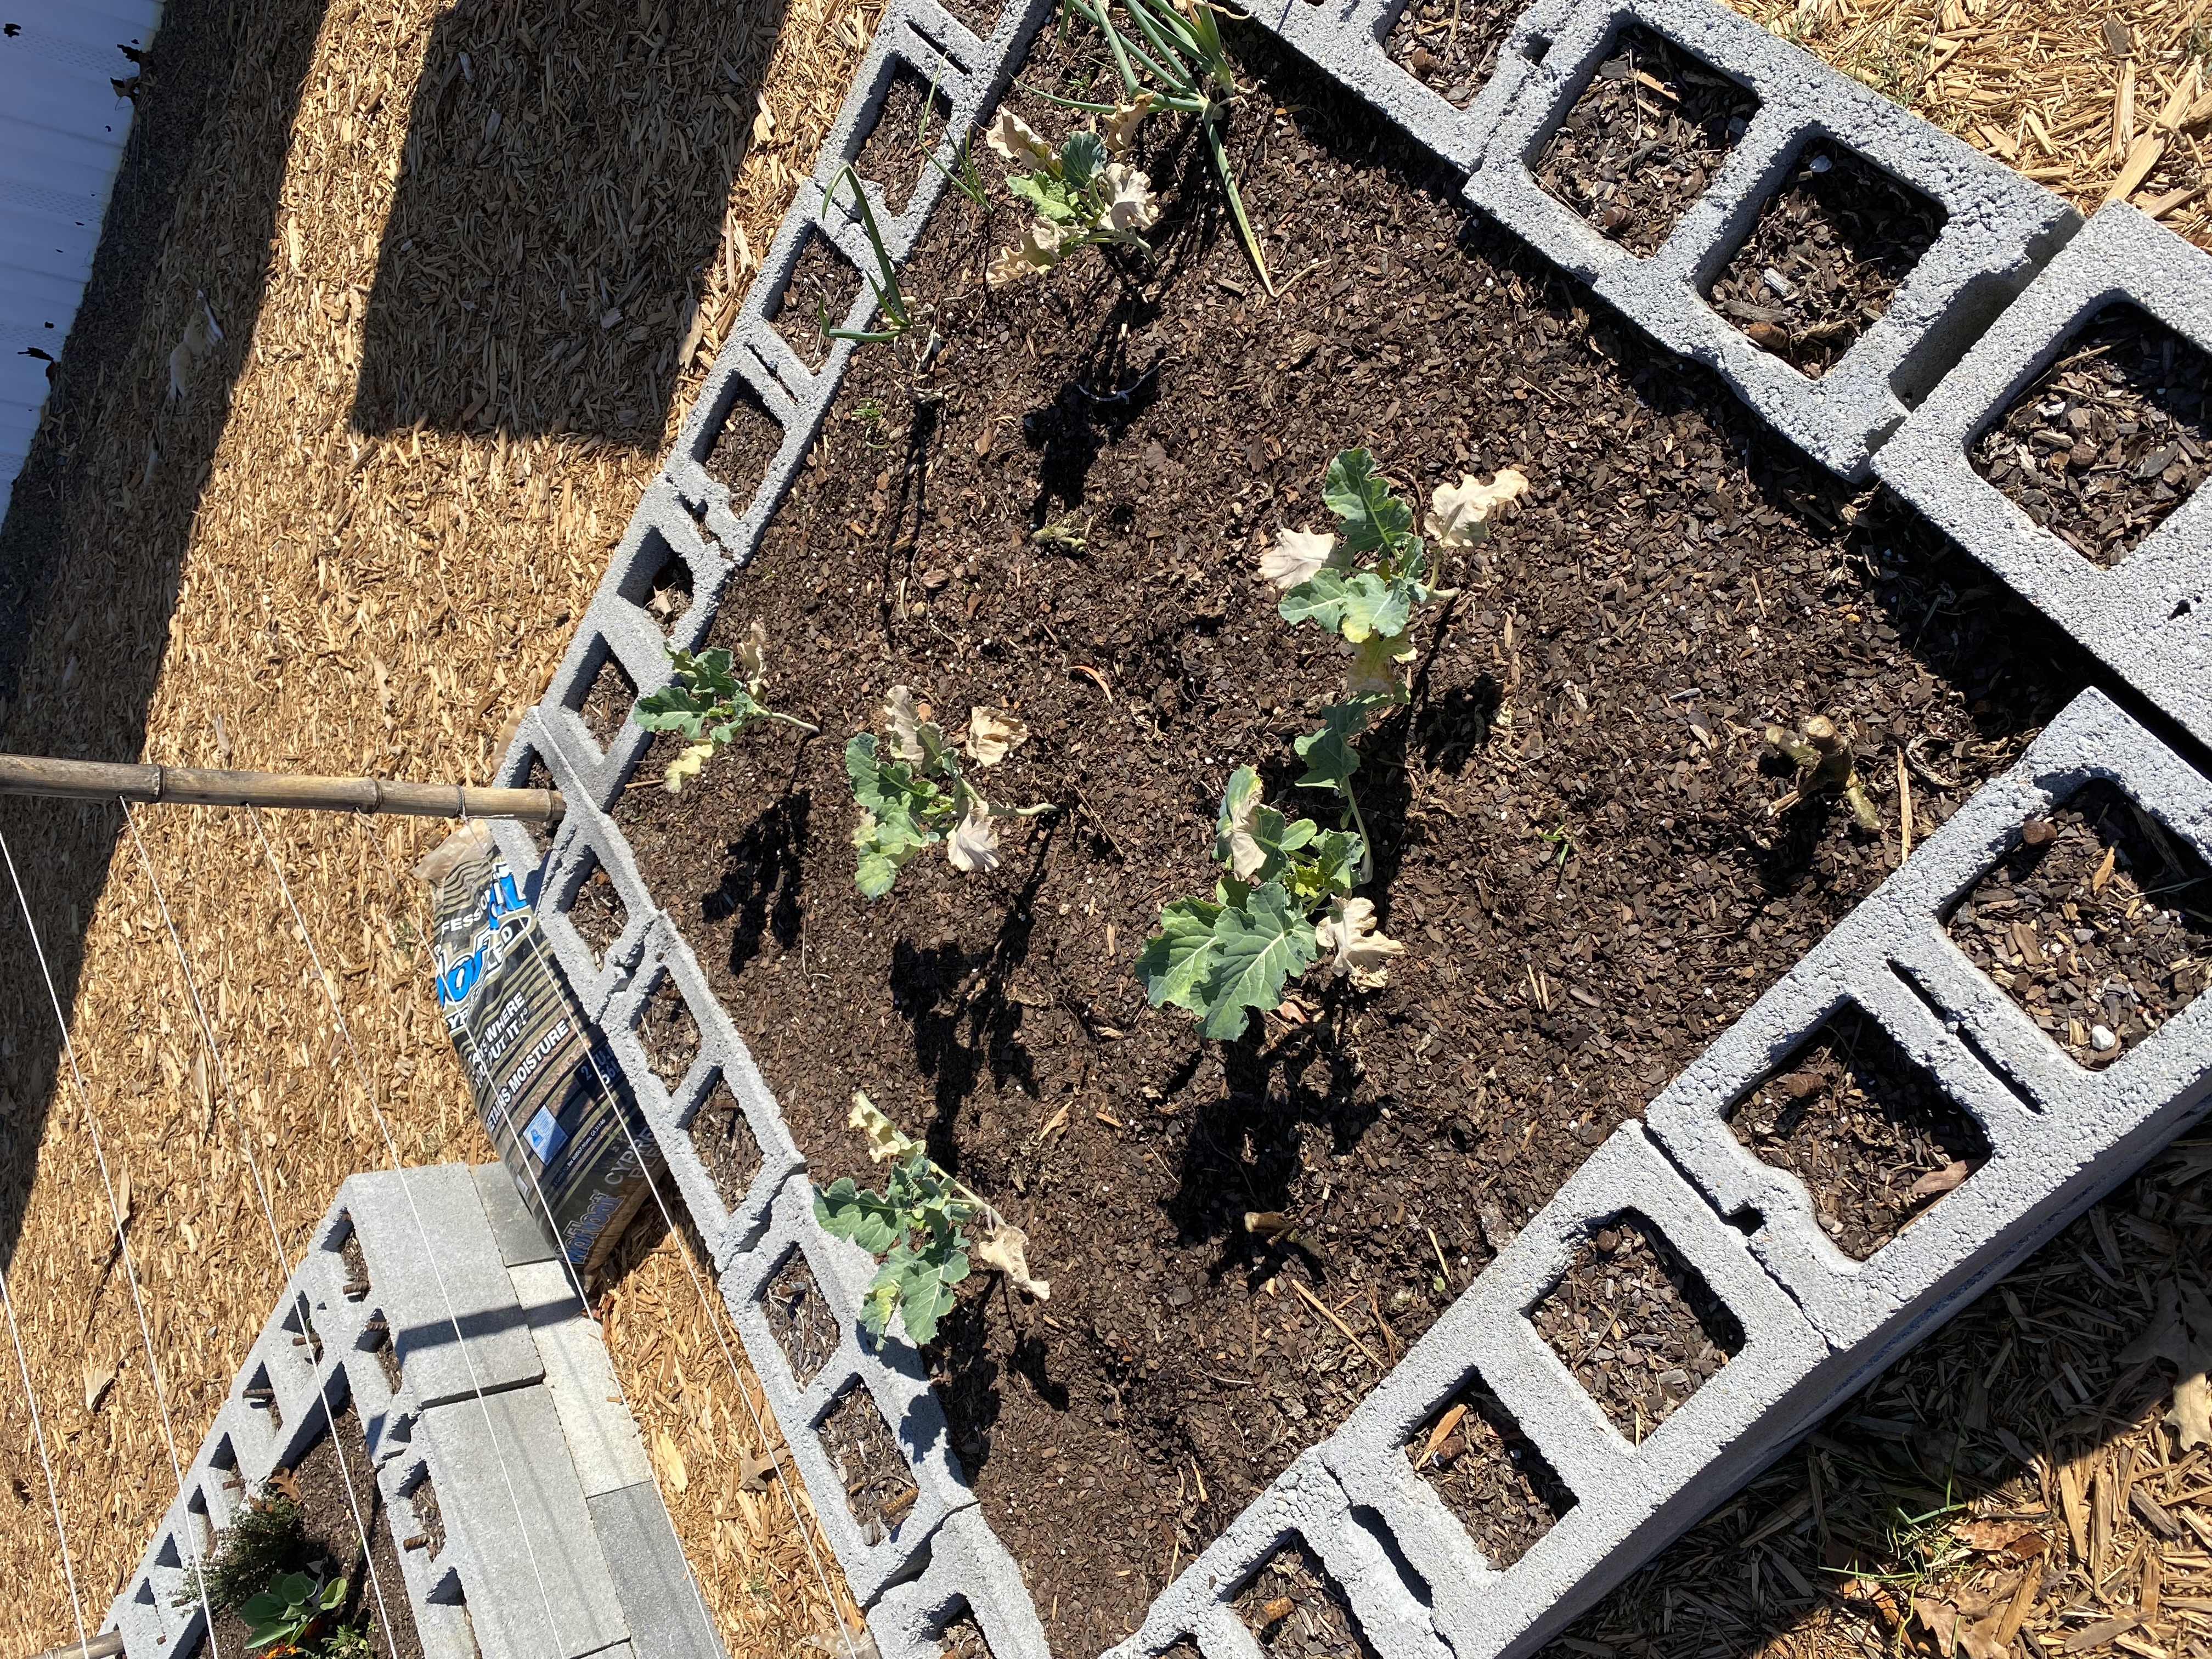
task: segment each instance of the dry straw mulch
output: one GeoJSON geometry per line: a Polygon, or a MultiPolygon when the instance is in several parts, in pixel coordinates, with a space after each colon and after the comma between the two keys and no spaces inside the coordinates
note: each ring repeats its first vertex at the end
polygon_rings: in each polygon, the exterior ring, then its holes
{"type": "MultiPolygon", "coordinates": [[[[98,401],[58,411],[47,437],[68,449],[64,565],[4,734],[17,752],[482,781],[501,722],[538,693],[841,98],[878,9],[842,0],[738,8],[691,0],[553,0],[541,4],[336,0],[330,10],[258,0],[193,9],[178,0],[167,25],[227,30],[216,86],[173,212],[137,341],[98,401]],[[225,335],[181,362],[186,395],[167,404],[170,352],[185,336],[200,291],[225,335]]],[[[289,1253],[347,1174],[387,1161],[368,1097],[252,828],[238,812],[152,808],[138,819],[217,1034],[222,1066],[209,1062],[149,885],[113,805],[6,802],[0,817],[61,982],[94,1120],[127,1201],[129,1234],[177,1446],[190,1456],[280,1284],[239,1146],[239,1122],[264,1164],[289,1253]]],[[[83,1610],[97,1624],[176,1488],[81,1103],[53,1054],[53,1023],[10,892],[1,887],[0,1243],[51,1447],[83,1610]]],[[[824,1593],[783,1491],[744,1489],[742,1455],[762,1449],[737,1389],[670,1239],[609,1279],[615,1354],[693,1562],[733,1653],[788,1653],[833,1625],[842,1583],[824,1593]]],[[[435,826],[270,813],[263,816],[404,1162],[488,1157],[428,991],[416,942],[424,908],[405,868],[441,831],[435,826]]],[[[0,1350],[0,1653],[40,1650],[76,1630],[12,1350],[0,1350]]]]}

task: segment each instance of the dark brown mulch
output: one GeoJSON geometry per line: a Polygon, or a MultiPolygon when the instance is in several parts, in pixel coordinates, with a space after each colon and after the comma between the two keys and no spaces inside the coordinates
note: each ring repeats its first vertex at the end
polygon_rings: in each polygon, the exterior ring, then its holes
{"type": "Polygon", "coordinates": [[[447,1537],[441,1505],[434,1483],[426,1472],[407,1495],[415,1510],[417,1523],[422,1529],[416,1535],[422,1541],[418,1546],[410,1540],[402,1540],[402,1548],[422,1547],[434,1559],[443,1553],[447,1537]]]}
{"type": "Polygon", "coordinates": [[[1380,1659],[1361,1631],[1346,1595],[1316,1553],[1303,1540],[1293,1537],[1259,1569],[1236,1598],[1234,1606],[1270,1659],[1380,1659]]]}
{"type": "Polygon", "coordinates": [[[1384,51],[1392,60],[1457,107],[1469,106],[1495,71],[1498,54],[1520,9],[1503,0],[1408,0],[1385,41],[1384,51]]]}
{"type": "Polygon", "coordinates": [[[823,1295],[804,1255],[794,1248],[769,1282],[763,1301],[763,1311],[771,1332],[788,1358],[799,1386],[805,1387],[832,1355],[841,1337],[838,1322],[823,1295]]]}
{"type": "Polygon", "coordinates": [[[1609,1222],[1585,1242],[1564,1278],[1530,1313],[1534,1325],[1624,1436],[1638,1443],[1716,1373],[1742,1345],[1743,1335],[1732,1314],[1653,1225],[1643,1218],[1626,1213],[1609,1222]]]}
{"type": "Polygon", "coordinates": [[[862,276],[858,269],[817,230],[809,232],[771,322],[775,330],[807,366],[818,368],[826,357],[831,343],[823,331],[825,314],[828,327],[843,327],[850,307],[862,290],[862,276]]]}
{"type": "Polygon", "coordinates": [[[1543,187],[1638,255],[1649,256],[1662,244],[1684,211],[1704,192],[1714,171],[1738,142],[1759,105],[1756,94],[1646,28],[1626,28],[1535,162],[1534,173],[1543,187]]]}
{"type": "Polygon", "coordinates": [[[644,607],[655,619],[665,632],[690,609],[695,599],[695,579],[689,563],[672,547],[659,568],[651,577],[644,607]]]}
{"type": "Polygon", "coordinates": [[[655,1074],[672,1091],[678,1087],[697,1057],[702,1042],[696,1022],[673,978],[665,974],[641,1004],[635,1029],[636,1036],[655,1074]]]}
{"type": "Polygon", "coordinates": [[[704,463],[704,471],[732,492],[732,511],[741,514],[748,507],[783,441],[783,428],[766,410],[755,393],[742,386],[737,389],[730,411],[704,463]]]}
{"type": "Polygon", "coordinates": [[[1954,941],[2079,1063],[2099,1066],[2117,1058],[2180,1011],[2212,981],[2212,874],[2197,854],[2113,786],[2100,781],[2086,787],[2031,833],[2045,838],[2033,844],[2025,839],[1971,890],[1948,924],[1954,941]]]}
{"type": "Polygon", "coordinates": [[[1005,0],[994,4],[992,0],[941,0],[947,13],[967,27],[981,40],[988,40],[1005,9],[1005,0]]]}
{"type": "Polygon", "coordinates": [[[1865,1261],[1952,1186],[1916,1190],[1917,1184],[1957,1163],[1977,1164],[1990,1154],[1980,1125],[1902,1052],[1882,1028],[1853,1006],[1833,1018],[1773,1076],[1731,1109],[1729,1123],[1738,1139],[1765,1162],[1796,1175],[1806,1185],[1822,1226],[1842,1251],[1865,1261]]]}
{"type": "Polygon", "coordinates": [[[589,872],[581,879],[568,915],[589,950],[595,963],[604,965],[605,956],[627,924],[628,912],[612,880],[594,855],[591,858],[589,872]]]}
{"type": "Polygon", "coordinates": [[[629,719],[637,696],[636,684],[611,650],[600,665],[578,712],[585,726],[603,750],[610,749],[629,719]]]}
{"type": "Polygon", "coordinates": [[[372,1285],[364,1252],[356,1231],[349,1228],[341,1245],[340,1253],[346,1272],[343,1291],[349,1299],[357,1300],[367,1294],[372,1285]]]}
{"type": "Polygon", "coordinates": [[[938,1638],[940,1659],[994,1659],[977,1622],[971,1613],[963,1613],[947,1624],[938,1638]]]}
{"type": "Polygon", "coordinates": [[[1767,199],[1747,239],[1709,290],[1713,305],[1763,348],[1784,357],[1808,377],[1819,378],[1884,313],[1893,295],[1941,233],[1946,216],[1938,204],[1846,149],[1816,143],[1797,157],[1783,187],[1767,199]]]}
{"type": "Polygon", "coordinates": [[[1978,441],[1971,452],[1975,468],[2033,519],[2097,565],[2115,566],[2203,482],[2212,452],[2212,357],[2132,306],[2120,305],[2103,311],[1978,441]]]}
{"type": "Polygon", "coordinates": [[[726,1080],[719,1078],[690,1127],[691,1140],[726,1206],[734,1210],[744,1199],[764,1163],[764,1155],[726,1080]]]}
{"type": "Polygon", "coordinates": [[[915,70],[902,67],[888,87],[883,108],[854,161],[860,175],[881,185],[889,213],[902,213],[931,162],[927,158],[943,136],[950,113],[950,102],[915,70]]]}
{"type": "Polygon", "coordinates": [[[918,1488],[894,1435],[865,1387],[856,1382],[839,1400],[820,1423],[817,1433],[843,1486],[853,1517],[869,1542],[878,1541],[899,1522],[918,1497],[918,1488]]]}
{"type": "Polygon", "coordinates": [[[402,1368],[386,1319],[380,1312],[373,1316],[367,1325],[371,1352],[376,1356],[387,1388],[396,1394],[402,1386],[403,1374],[402,1368]]]}
{"type": "Polygon", "coordinates": [[[1505,1407],[1474,1376],[1408,1443],[1405,1450],[1415,1468],[1466,1528],[1484,1559],[1500,1571],[1516,1562],[1576,1504],[1576,1499],[1505,1407]]]}
{"type": "MultiPolygon", "coordinates": [[[[981,267],[1024,225],[992,169],[990,212],[951,193],[903,276],[949,341],[931,402],[918,402],[892,353],[866,348],[757,557],[724,596],[713,640],[730,645],[759,617],[771,636],[769,698],[824,732],[748,731],[684,790],[627,789],[614,816],[748,1041],[818,1180],[880,1180],[845,1118],[860,1088],[1025,1229],[1051,1303],[1029,1304],[978,1272],[929,1354],[960,1454],[989,1521],[1019,1559],[1057,1648],[1104,1647],[1132,1626],[1164,1578],[1358,1402],[1395,1343],[1401,1352],[1578,1163],[1891,870],[1896,848],[1825,803],[1772,817],[1789,781],[1759,770],[1763,724],[1826,711],[1855,725],[1877,805],[1894,815],[1893,748],[1907,739],[1955,785],[1913,791],[1923,834],[2012,757],[2081,674],[2052,633],[1925,532],[1841,490],[1707,379],[1626,336],[1520,246],[1462,212],[1457,184],[1345,96],[1231,25],[1249,83],[1234,135],[1239,176],[1279,270],[1324,261],[1278,305],[1257,287],[1177,123],[1155,119],[1137,159],[1169,191],[1150,276],[1089,250],[1036,285],[986,292],[981,267]],[[1419,619],[1417,697],[1361,741],[1383,927],[1410,946],[1379,994],[1302,982],[1292,1009],[1228,1046],[1202,1042],[1181,1012],[1148,1011],[1130,966],[1164,898],[1212,889],[1212,820],[1230,770],[1249,761],[1286,807],[1324,815],[1290,748],[1343,682],[1334,643],[1282,622],[1254,557],[1278,526],[1314,526],[1328,458],[1364,442],[1417,498],[1465,471],[1521,467],[1533,490],[1487,547],[1445,564],[1457,605],[1419,619]],[[909,684],[958,721],[971,705],[1017,703],[1033,735],[994,775],[1006,800],[1060,800],[1061,812],[1009,833],[1000,871],[963,879],[933,850],[872,905],[854,890],[845,738],[875,726],[891,684],[909,684]],[[1358,1347],[1284,1281],[1312,1287],[1358,1334],[1358,1347]],[[1073,521],[1083,550],[1031,541],[1042,526],[1073,521]],[[1245,1211],[1284,1211],[1293,1229],[1249,1234],[1245,1211]]],[[[1051,36],[1022,79],[1052,92],[1076,71],[1051,36]]],[[[1056,136],[1069,118],[1021,92],[1024,118],[1056,136]]],[[[649,787],[673,751],[658,740],[639,774],[649,787]]]]}

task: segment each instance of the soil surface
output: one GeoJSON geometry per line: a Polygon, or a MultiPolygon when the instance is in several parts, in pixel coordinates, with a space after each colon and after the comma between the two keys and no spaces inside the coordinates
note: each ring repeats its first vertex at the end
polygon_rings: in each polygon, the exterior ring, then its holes
{"type": "Polygon", "coordinates": [[[2196,854],[2109,783],[2093,783],[2043,822],[1971,890],[1948,925],[1952,939],[2078,1062],[2101,1066],[2147,1037],[2212,983],[2212,874],[2196,854]]]}
{"type": "Polygon", "coordinates": [[[770,321],[776,331],[809,368],[818,368],[827,356],[831,342],[823,329],[841,327],[862,289],[861,272],[817,230],[809,231],[781,302],[770,321]]]}
{"type": "Polygon", "coordinates": [[[972,1614],[964,1613],[946,1626],[939,1638],[939,1652],[942,1659],[994,1659],[979,1626],[972,1614]]]}
{"type": "Polygon", "coordinates": [[[1936,203],[1845,149],[1816,143],[1796,159],[1784,186],[1765,202],[1750,234],[1711,289],[1711,302],[1758,344],[1784,357],[1808,376],[1818,379],[1885,313],[1893,295],[1941,233],[1946,216],[1936,203]]]}
{"type": "Polygon", "coordinates": [[[1977,441],[1971,453],[1976,469],[2039,523],[2100,567],[2113,567],[2204,481],[2212,449],[2212,357],[2130,305],[2106,309],[1977,441]]]}
{"type": "Polygon", "coordinates": [[[1806,1185],[1824,1229],[1845,1254],[1863,1261],[1957,1183],[1942,1184],[1987,1158],[1990,1149],[1978,1123],[1901,1051],[1879,1024],[1852,1008],[1829,1021],[1784,1067],[1732,1109],[1729,1122],[1738,1139],[1766,1163],[1796,1174],[1806,1185]]]}
{"type": "Polygon", "coordinates": [[[604,965],[606,953],[617,940],[628,921],[628,912],[611,877],[593,854],[589,872],[582,878],[568,913],[574,926],[590,951],[595,963],[604,965]]]}
{"type": "MultiPolygon", "coordinates": [[[[1830,804],[1772,812],[1790,781],[1763,761],[1762,726],[1825,712],[1853,725],[1876,805],[1895,816],[1894,748],[1907,742],[1948,784],[1915,781],[1916,841],[2004,764],[2081,680],[2057,636],[1925,532],[1838,489],[1700,374],[1656,355],[1509,240],[1459,211],[1457,187],[1341,94],[1234,28],[1244,77],[1260,85],[1231,135],[1240,181],[1288,296],[1266,299],[1177,121],[1154,119],[1134,159],[1164,191],[1155,267],[1087,249],[1027,286],[988,291],[982,267],[1022,227],[992,163],[989,211],[951,193],[902,279],[948,342],[919,398],[891,352],[866,348],[753,562],[723,599],[715,643],[767,623],[770,702],[823,727],[821,738],[756,726],[674,798],[652,787],[677,747],[659,738],[615,812],[657,897],[679,923],[757,1057],[819,1181],[879,1177],[844,1120],[860,1088],[1022,1226],[1052,1300],[1033,1304],[979,1271],[930,1353],[962,1462],[1063,1652],[1103,1649],[1292,1456],[1325,1435],[1573,1168],[1890,871],[1896,836],[1862,835],[1830,804]],[[1235,1044],[1203,1043],[1182,1013],[1149,1011],[1130,967],[1164,899],[1211,890],[1212,817],[1231,769],[1257,765],[1272,800],[1313,813],[1291,745],[1344,685],[1334,642],[1282,622],[1255,561],[1279,526],[1321,527],[1317,485],[1330,455],[1363,443],[1417,501],[1462,473],[1518,466],[1533,488],[1489,544],[1444,562],[1458,599],[1416,623],[1413,701],[1359,740],[1382,926],[1409,946],[1379,994],[1316,981],[1235,1044]],[[976,704],[1015,707],[1032,736],[990,775],[994,798],[1060,809],[1009,831],[998,871],[962,878],[930,849],[874,904],[855,891],[844,739],[872,728],[890,685],[908,684],[956,729],[976,704]],[[1283,1212],[1287,1228],[1246,1232],[1245,1212],[1283,1212]]],[[[1048,40],[1022,82],[1051,92],[1100,66],[1048,40]]],[[[1070,118],[1025,91],[1015,107],[1048,136],[1070,118]]]]}
{"type": "Polygon", "coordinates": [[[884,207],[893,215],[903,212],[924,174],[931,169],[930,154],[943,135],[951,111],[950,102],[912,68],[901,68],[887,89],[884,106],[855,159],[855,169],[865,178],[877,181],[884,191],[884,207]]]}
{"type": "Polygon", "coordinates": [[[1461,109],[1469,106],[1495,71],[1498,54],[1520,9],[1500,0],[1408,0],[1384,42],[1388,57],[1461,109]]]}
{"type": "Polygon", "coordinates": [[[666,1088],[673,1092],[688,1073],[700,1050],[701,1040],[696,1021],[672,977],[665,974],[641,1002],[635,1030],[650,1066],[666,1088]]]}
{"type": "Polygon", "coordinates": [[[727,1081],[719,1078],[688,1130],[696,1149],[726,1205],[734,1210],[745,1196],[764,1163],[764,1155],[727,1081]]]}
{"type": "Polygon", "coordinates": [[[1258,1570],[1233,1603],[1269,1659],[1380,1659],[1354,1619],[1348,1600],[1320,1559],[1303,1540],[1294,1538],[1258,1570]]]}
{"type": "Polygon", "coordinates": [[[1532,1322],[1624,1436],[1638,1443],[1720,1369],[1744,1341],[1735,1316],[1650,1223],[1640,1217],[1626,1215],[1613,1219],[1585,1243],[1565,1277],[1531,1312],[1532,1322]]]}
{"type": "Polygon", "coordinates": [[[769,1282],[762,1306],[771,1332],[785,1353],[799,1387],[806,1387],[836,1351],[841,1329],[804,1255],[794,1249],[769,1282]]]}
{"type": "Polygon", "coordinates": [[[703,465],[709,476],[732,490],[732,511],[741,515],[750,504],[783,440],[783,429],[750,389],[740,386],[735,392],[732,407],[703,465]]]}
{"type": "Polygon", "coordinates": [[[856,1382],[839,1399],[818,1425],[818,1436],[845,1489],[848,1505],[866,1541],[873,1544],[886,1536],[918,1497],[918,1486],[893,1434],[865,1386],[856,1382]]]}
{"type": "Polygon", "coordinates": [[[603,751],[608,750],[627,721],[637,696],[636,684],[611,650],[598,671],[579,711],[581,720],[603,751]]]}
{"type": "Polygon", "coordinates": [[[1633,26],[1620,33],[1613,50],[1540,155],[1533,171],[1543,187],[1640,257],[1655,252],[1743,134],[1759,106],[1755,94],[1650,30],[1633,26]]]}
{"type": "Polygon", "coordinates": [[[1514,1564],[1577,1501],[1504,1406],[1477,1378],[1469,1382],[1405,1449],[1412,1463],[1468,1529],[1478,1550],[1492,1567],[1501,1570],[1514,1564]]]}

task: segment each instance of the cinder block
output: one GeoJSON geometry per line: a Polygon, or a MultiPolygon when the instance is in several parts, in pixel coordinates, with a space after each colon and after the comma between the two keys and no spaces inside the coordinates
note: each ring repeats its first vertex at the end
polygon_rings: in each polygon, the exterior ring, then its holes
{"type": "Polygon", "coordinates": [[[690,1574],[659,1489],[647,1480],[587,1497],[588,1510],[633,1641],[641,1654],[654,1659],[725,1659],[725,1651],[697,1587],[690,1574]]]}
{"type": "Polygon", "coordinates": [[[555,1402],[580,1485],[587,1500],[652,1480],[652,1470],[637,1424],[626,1407],[599,1327],[584,1311],[575,1288],[561,1263],[547,1262],[513,1270],[513,1276],[545,1367],[545,1386],[555,1402]]]}
{"type": "Polygon", "coordinates": [[[629,846],[605,814],[588,802],[564,795],[570,804],[548,858],[535,903],[538,920],[563,975],[588,1019],[599,1020],[611,995],[628,983],[644,950],[656,912],[629,846]],[[580,891],[594,870],[604,871],[624,910],[621,932],[599,952],[585,939],[573,921],[573,909],[580,891]]]}
{"type": "Polygon", "coordinates": [[[1670,349],[1716,369],[1743,400],[1792,442],[1846,480],[1865,477],[1870,458],[1924,392],[2079,227],[2080,216],[2061,200],[1713,0],[1581,0],[1559,26],[1540,63],[1526,70],[1468,186],[1468,197],[1670,349]],[[1804,146],[1818,139],[1846,148],[1940,204],[1948,216],[1941,235],[1896,291],[1883,315],[1817,380],[1755,344],[1705,299],[1804,146]],[[1662,246],[1647,259],[1609,240],[1537,182],[1531,165],[1580,96],[1622,28],[1634,23],[1659,34],[1756,93],[1761,106],[1741,139],[1662,246]]]}
{"type": "Polygon", "coordinates": [[[2212,785],[2100,691],[2079,696],[2007,773],[1983,788],[1659,1097],[1646,1115],[1653,1134],[1723,1212],[1760,1218],[1751,1247],[1837,1346],[1856,1350],[1862,1371],[1878,1368],[1985,1287],[2200,1113],[2212,1092],[2212,999],[2200,997],[2114,1064],[2094,1072],[2079,1066],[1948,939],[1944,921],[1972,885],[2017,844],[2021,823],[2054,809],[2093,779],[2112,782],[2212,860],[2212,785]],[[1796,1176],[1765,1164],[1735,1139],[1726,1114],[1847,1000],[1877,1019],[1910,1058],[1980,1122],[1992,1150],[1988,1163],[1863,1263],[1843,1254],[1820,1227],[1810,1196],[1796,1176]],[[2010,1086],[1980,1056],[2003,1068],[2010,1086]]]}
{"type": "Polygon", "coordinates": [[[867,1623],[882,1659],[938,1659],[941,1632],[964,1611],[973,1613],[994,1659],[1051,1659],[1048,1642],[1018,1565],[975,1508],[951,1514],[929,1540],[927,1564],[917,1577],[890,1586],[867,1612],[867,1623]]]}
{"type": "Polygon", "coordinates": [[[477,1194],[475,1179],[462,1164],[353,1176],[340,1189],[340,1202],[351,1218],[369,1268],[372,1297],[384,1311],[410,1396],[422,1407],[538,1382],[544,1372],[477,1194]]]}
{"type": "Polygon", "coordinates": [[[533,1191],[529,1206],[516,1189],[511,1173],[499,1162],[471,1167],[481,1201],[504,1265],[512,1269],[534,1263],[560,1260],[561,1251],[547,1224],[542,1200],[533,1191]]]}
{"type": "Polygon", "coordinates": [[[2077,331],[2109,304],[2129,301],[2204,349],[2212,350],[2212,259],[2132,207],[2117,203],[2100,209],[2084,231],[1992,325],[1884,448],[1877,470],[1884,481],[1990,570],[2203,742],[2212,743],[2212,492],[2198,490],[2111,570],[2100,568],[2050,532],[1974,471],[1966,450],[2054,360],[2077,331]]]}
{"type": "Polygon", "coordinates": [[[580,715],[603,667],[611,659],[627,674],[639,698],[668,685],[673,676],[659,629],[633,606],[594,602],[588,609],[535,711],[543,738],[541,752],[551,766],[552,751],[566,759],[565,773],[575,780],[574,793],[563,787],[564,801],[579,800],[605,810],[629,777],[653,736],[625,714],[605,747],[580,715]]]}

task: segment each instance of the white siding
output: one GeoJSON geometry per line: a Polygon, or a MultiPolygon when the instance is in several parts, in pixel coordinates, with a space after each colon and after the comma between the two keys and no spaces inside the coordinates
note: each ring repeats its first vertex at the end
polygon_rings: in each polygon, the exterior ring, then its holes
{"type": "Polygon", "coordinates": [[[160,0],[0,0],[0,514],[3,513],[39,422],[47,392],[44,362],[23,354],[32,347],[59,356],[88,279],[104,213],[128,132],[132,107],[109,83],[137,72],[118,46],[147,47],[160,17],[160,0]]]}

